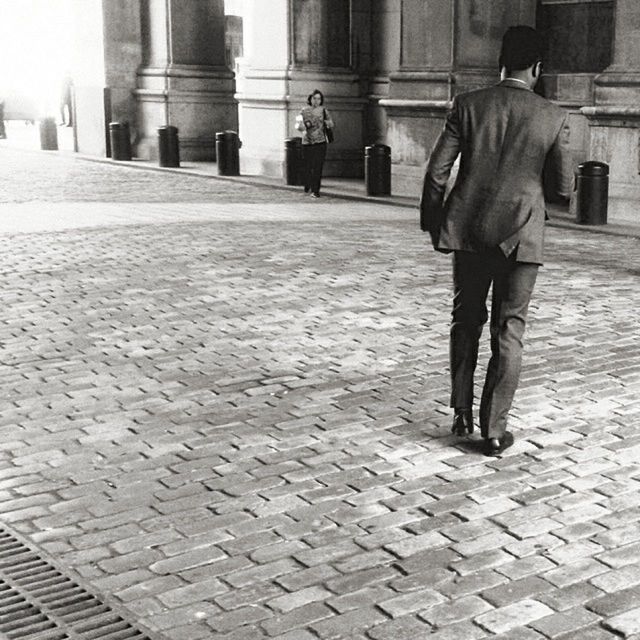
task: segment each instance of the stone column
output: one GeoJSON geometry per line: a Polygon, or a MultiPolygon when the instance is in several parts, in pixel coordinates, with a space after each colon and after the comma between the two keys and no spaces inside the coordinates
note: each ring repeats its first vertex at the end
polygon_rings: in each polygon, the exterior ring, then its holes
{"type": "Polygon", "coordinates": [[[243,144],[241,155],[241,172],[283,177],[284,139],[301,134],[294,127],[295,117],[306,102],[307,95],[317,88],[324,93],[326,104],[336,123],[336,142],[329,146],[324,175],[362,176],[363,115],[365,102],[358,77],[352,67],[354,56],[352,45],[358,41],[353,26],[360,24],[364,4],[367,9],[369,0],[268,0],[247,0],[244,21],[245,59],[242,64],[238,86],[240,133],[243,144]]]}
{"type": "Polygon", "coordinates": [[[418,196],[423,176],[425,161],[442,126],[442,122],[452,94],[453,70],[453,30],[455,18],[455,3],[450,0],[399,0],[399,56],[397,69],[390,74],[389,97],[379,102],[386,109],[388,125],[387,143],[391,147],[392,165],[392,193],[397,194],[418,196]]]}
{"type": "Polygon", "coordinates": [[[133,96],[136,80],[136,71],[142,61],[141,30],[139,0],[75,0],[72,4],[74,19],[74,47],[76,55],[72,73],[74,84],[75,121],[74,130],[77,150],[82,153],[104,156],[107,150],[108,123],[115,120],[128,122],[135,134],[137,123],[135,100],[133,96]]]}
{"type": "Polygon", "coordinates": [[[535,0],[497,0],[493,2],[482,0],[401,0],[401,47],[399,69],[391,75],[390,96],[379,103],[387,108],[389,127],[389,142],[392,152],[393,193],[417,196],[420,192],[426,161],[440,131],[451,100],[456,94],[476,88],[490,85],[498,81],[498,58],[502,35],[509,25],[535,23],[535,0]]]}
{"type": "Polygon", "coordinates": [[[607,162],[610,166],[610,180],[609,221],[623,223],[638,220],[638,204],[640,200],[640,49],[640,3],[636,0],[617,0],[615,4],[615,23],[613,53],[613,64],[595,79],[595,106],[583,107],[582,112],[589,120],[589,159],[607,162]]]}
{"type": "Polygon", "coordinates": [[[390,75],[400,67],[401,0],[374,0],[371,5],[370,24],[370,57],[366,66],[367,70],[368,86],[367,91],[368,105],[366,123],[365,143],[388,143],[387,133],[388,127],[387,109],[380,105],[380,101],[389,98],[390,92],[390,75]]]}
{"type": "Polygon", "coordinates": [[[215,132],[229,129],[237,130],[237,107],[234,97],[235,85],[233,72],[226,66],[224,40],[224,0],[142,0],[144,62],[138,73],[138,88],[136,92],[140,124],[138,155],[145,158],[157,158],[157,127],[165,125],[177,126],[179,130],[181,158],[188,160],[215,160],[215,132]]]}
{"type": "Polygon", "coordinates": [[[483,0],[457,0],[457,12],[455,30],[455,50],[454,95],[459,93],[494,84],[499,80],[498,58],[503,35],[508,27],[516,25],[526,25],[535,26],[536,0],[502,0],[498,2],[487,2],[483,0]]]}

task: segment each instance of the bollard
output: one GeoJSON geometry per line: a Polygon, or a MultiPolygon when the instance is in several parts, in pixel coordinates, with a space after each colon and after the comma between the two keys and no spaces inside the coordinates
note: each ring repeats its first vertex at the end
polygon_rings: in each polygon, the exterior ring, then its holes
{"type": "Polygon", "coordinates": [[[125,122],[111,122],[109,126],[111,153],[112,160],[128,161],[132,159],[130,139],[129,124],[125,122]]]}
{"type": "Polygon", "coordinates": [[[304,185],[302,145],[302,140],[299,136],[285,139],[285,180],[287,185],[304,185]]]}
{"type": "Polygon", "coordinates": [[[216,132],[216,147],[217,167],[218,175],[229,176],[239,175],[239,149],[241,144],[235,131],[216,132]]]}
{"type": "Polygon", "coordinates": [[[166,125],[158,128],[159,166],[164,167],[180,167],[178,129],[174,126],[166,125]]]}
{"type": "Polygon", "coordinates": [[[609,174],[609,166],[605,163],[594,161],[588,161],[579,165],[577,169],[575,185],[576,195],[576,209],[577,223],[581,224],[600,225],[607,223],[608,192],[609,174]]]}
{"type": "Polygon", "coordinates": [[[391,191],[391,159],[390,154],[391,150],[389,146],[381,144],[375,144],[370,146],[365,147],[365,183],[367,195],[377,196],[382,195],[390,195],[391,191]]]}
{"type": "Polygon", "coordinates": [[[41,120],[39,126],[41,149],[44,150],[58,150],[57,129],[54,118],[48,117],[41,120]]]}

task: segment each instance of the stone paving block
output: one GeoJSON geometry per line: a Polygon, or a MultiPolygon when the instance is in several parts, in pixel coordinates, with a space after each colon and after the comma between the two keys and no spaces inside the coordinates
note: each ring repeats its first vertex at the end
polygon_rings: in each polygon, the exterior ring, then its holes
{"type": "Polygon", "coordinates": [[[593,626],[578,630],[578,631],[566,633],[560,636],[560,640],[614,640],[618,637],[598,624],[593,626]]]}
{"type": "Polygon", "coordinates": [[[489,552],[478,554],[469,558],[455,560],[449,564],[450,568],[462,576],[464,576],[488,569],[493,569],[512,562],[513,557],[501,550],[495,550],[489,552]]]}
{"type": "Polygon", "coordinates": [[[575,542],[569,543],[546,552],[546,557],[559,564],[568,564],[582,558],[594,557],[602,550],[602,546],[589,540],[579,540],[575,542]]]}
{"type": "Polygon", "coordinates": [[[388,619],[374,607],[365,607],[359,609],[336,615],[317,622],[313,622],[309,627],[323,640],[342,640],[347,629],[349,634],[357,635],[388,619]]]}
{"type": "Polygon", "coordinates": [[[552,515],[551,517],[565,525],[570,525],[581,522],[596,520],[605,515],[609,512],[606,508],[598,504],[587,504],[587,505],[572,509],[552,515]]]}
{"type": "Polygon", "coordinates": [[[543,578],[558,587],[565,587],[575,583],[588,580],[606,571],[608,567],[594,559],[589,558],[585,558],[569,564],[553,569],[542,574],[543,578]]]}
{"type": "Polygon", "coordinates": [[[551,560],[541,555],[532,555],[522,558],[516,559],[511,562],[502,564],[496,567],[496,571],[506,576],[512,580],[517,580],[524,577],[535,574],[540,574],[556,566],[551,560]]]}
{"type": "MultiPolygon", "coordinates": [[[[269,600],[277,598],[286,594],[285,590],[278,585],[270,582],[263,582],[250,585],[239,589],[229,590],[228,588],[218,594],[213,593],[209,595],[205,587],[201,590],[199,599],[214,603],[219,606],[221,610],[232,611],[243,607],[267,604],[269,600]]],[[[204,581],[192,586],[206,585],[209,581],[204,581]]],[[[213,586],[214,592],[217,587],[214,581],[213,586]]]]}
{"type": "Polygon", "coordinates": [[[281,595],[269,600],[267,604],[272,609],[281,613],[286,613],[302,606],[315,602],[324,602],[331,596],[331,592],[320,586],[313,586],[292,593],[281,595]]]}
{"type": "Polygon", "coordinates": [[[327,587],[336,594],[343,595],[370,586],[374,586],[389,581],[398,576],[398,571],[395,567],[385,566],[358,571],[344,576],[332,578],[325,583],[327,587]]]}
{"type": "Polygon", "coordinates": [[[182,580],[176,576],[169,576],[157,577],[155,576],[145,580],[138,580],[134,583],[119,590],[114,590],[114,594],[123,602],[127,602],[170,592],[181,588],[184,584],[182,580]]]}
{"type": "Polygon", "coordinates": [[[397,618],[378,624],[368,631],[368,635],[374,640],[414,640],[430,633],[429,625],[412,615],[397,618]]]}
{"type": "Polygon", "coordinates": [[[219,608],[210,603],[197,602],[161,613],[154,613],[151,617],[146,620],[146,624],[152,629],[162,631],[206,620],[208,616],[216,616],[219,612],[219,608]]]}
{"type": "Polygon", "coordinates": [[[584,582],[578,582],[566,587],[558,588],[553,589],[537,596],[537,599],[557,611],[564,611],[579,606],[583,606],[590,600],[602,595],[602,591],[588,583],[584,582]]]}
{"type": "Polygon", "coordinates": [[[241,625],[253,625],[264,620],[270,619],[271,613],[260,606],[254,605],[241,607],[241,608],[211,616],[206,617],[207,624],[217,633],[221,633],[230,631],[241,625]]]}
{"type": "Polygon", "coordinates": [[[543,640],[544,636],[528,627],[521,627],[509,632],[490,636],[491,640],[543,640]]]}
{"type": "Polygon", "coordinates": [[[360,571],[367,569],[391,564],[396,559],[393,555],[381,549],[369,551],[345,558],[334,563],[335,568],[342,573],[350,573],[360,571]]]}
{"type": "Polygon", "coordinates": [[[591,611],[603,617],[610,617],[624,612],[633,608],[633,605],[640,602],[640,587],[629,587],[631,588],[622,589],[613,593],[601,596],[585,603],[585,607],[591,611]]]}
{"type": "Polygon", "coordinates": [[[594,537],[594,542],[595,542],[607,548],[614,548],[629,544],[640,540],[640,528],[636,523],[628,525],[612,528],[594,537]]]}
{"type": "Polygon", "coordinates": [[[607,593],[612,593],[626,588],[633,587],[640,584],[640,565],[634,564],[622,568],[609,571],[594,577],[590,581],[591,584],[607,593]]]}
{"type": "Polygon", "coordinates": [[[465,522],[461,522],[456,516],[453,524],[442,529],[441,532],[449,538],[458,542],[498,533],[502,529],[490,520],[477,520],[465,522]]]}
{"type": "MultiPolygon", "coordinates": [[[[205,565],[204,572],[208,571],[207,566],[212,569],[209,575],[216,575],[214,572],[217,567],[219,571],[225,571],[224,576],[225,581],[235,588],[241,588],[253,584],[280,577],[285,575],[294,573],[301,568],[301,565],[291,558],[286,558],[281,560],[228,572],[229,570],[225,567],[218,568],[220,561],[215,562],[210,565],[205,565]]],[[[186,577],[190,574],[182,573],[186,577]]],[[[246,559],[242,564],[246,564],[246,559]]]]}
{"type": "Polygon", "coordinates": [[[581,607],[576,608],[553,614],[547,617],[532,622],[531,626],[542,633],[545,637],[556,638],[564,635],[568,633],[576,632],[596,624],[600,621],[600,616],[581,607]]]}
{"type": "Polygon", "coordinates": [[[386,601],[377,603],[379,608],[392,618],[396,618],[411,614],[437,604],[444,602],[445,598],[435,590],[427,588],[394,597],[386,601]]]}
{"type": "Polygon", "coordinates": [[[413,532],[412,527],[408,526],[407,529],[387,528],[378,531],[367,535],[356,536],[354,540],[359,546],[366,550],[374,550],[379,549],[390,543],[394,543],[409,537],[422,533],[421,528],[413,532]]]}
{"type": "MultiPolygon", "coordinates": [[[[168,607],[171,608],[181,607],[197,601],[205,601],[212,602],[218,596],[226,592],[230,589],[217,578],[214,578],[193,584],[179,586],[171,588],[166,588],[167,583],[161,578],[154,582],[148,581],[149,586],[153,589],[165,586],[164,590],[157,595],[158,600],[168,607]]],[[[130,597],[136,592],[135,589],[129,589],[126,593],[125,597],[130,597]]]]}
{"type": "Polygon", "coordinates": [[[329,606],[338,613],[343,613],[372,606],[376,606],[377,602],[390,599],[397,593],[389,587],[380,584],[368,587],[341,595],[328,598],[326,601],[329,606]]]}
{"type": "Polygon", "coordinates": [[[553,586],[548,582],[536,576],[528,576],[528,577],[508,582],[482,591],[481,594],[484,599],[495,607],[500,607],[535,596],[538,600],[540,595],[552,590],[553,586]]]}
{"type": "Polygon", "coordinates": [[[342,576],[338,571],[329,565],[318,565],[313,567],[291,572],[277,577],[275,581],[289,591],[296,591],[308,587],[323,584],[333,578],[342,576]]]}
{"type": "Polygon", "coordinates": [[[599,554],[596,558],[611,568],[620,568],[632,564],[638,564],[640,561],[640,543],[633,543],[599,554]]]}
{"type": "Polygon", "coordinates": [[[438,591],[444,595],[454,599],[483,592],[499,585],[507,583],[508,579],[504,576],[499,574],[493,570],[484,570],[464,576],[459,576],[455,575],[445,582],[441,584],[434,584],[438,591]]]}
{"type": "Polygon", "coordinates": [[[497,634],[506,632],[517,627],[524,626],[534,621],[554,613],[550,608],[538,601],[529,599],[525,599],[482,614],[476,617],[474,621],[488,631],[497,634]]]}
{"type": "Polygon", "coordinates": [[[567,542],[573,542],[575,541],[593,537],[593,541],[602,545],[603,541],[599,540],[596,534],[605,532],[605,528],[601,525],[590,522],[583,522],[553,530],[553,535],[567,542]]]}
{"type": "Polygon", "coordinates": [[[389,544],[384,547],[398,558],[404,559],[426,550],[445,546],[449,544],[449,540],[437,532],[427,532],[427,533],[416,535],[412,537],[404,539],[396,543],[389,544]]]}
{"type": "Polygon", "coordinates": [[[361,550],[354,543],[349,541],[327,545],[313,549],[305,550],[296,553],[293,557],[299,562],[308,567],[311,567],[316,565],[334,562],[343,558],[357,554],[361,550]]]}
{"type": "Polygon", "coordinates": [[[602,623],[605,628],[610,630],[616,634],[625,638],[640,633],[640,608],[636,608],[603,621],[602,623]]]}
{"type": "Polygon", "coordinates": [[[549,550],[554,549],[563,545],[562,539],[554,535],[548,533],[537,536],[523,539],[505,546],[504,550],[518,558],[522,558],[534,555],[540,555],[545,553],[549,550]]]}
{"type": "Polygon", "coordinates": [[[474,618],[478,615],[492,609],[491,605],[481,598],[476,596],[469,596],[460,599],[454,602],[448,602],[434,606],[422,612],[418,612],[418,617],[425,620],[435,629],[439,629],[455,623],[460,622],[474,618]]]}
{"type": "Polygon", "coordinates": [[[310,603],[285,614],[278,615],[265,620],[261,625],[269,636],[276,636],[307,627],[318,621],[332,617],[333,613],[332,610],[322,603],[310,603]]]}

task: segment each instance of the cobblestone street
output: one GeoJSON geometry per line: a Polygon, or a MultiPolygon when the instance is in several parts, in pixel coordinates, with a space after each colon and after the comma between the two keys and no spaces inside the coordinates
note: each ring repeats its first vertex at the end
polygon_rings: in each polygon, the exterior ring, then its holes
{"type": "MultiPolygon", "coordinates": [[[[303,193],[85,161],[70,155],[0,148],[0,286],[0,375],[3,398],[0,420],[0,524],[29,542],[88,587],[122,605],[132,619],[172,640],[411,640],[428,639],[593,640],[640,637],[640,240],[549,227],[545,266],[538,277],[526,336],[523,374],[510,423],[517,442],[502,458],[486,458],[450,433],[448,366],[450,258],[432,251],[412,209],[332,198],[306,199],[303,193]]],[[[478,367],[487,362],[488,329],[478,367]]]]}

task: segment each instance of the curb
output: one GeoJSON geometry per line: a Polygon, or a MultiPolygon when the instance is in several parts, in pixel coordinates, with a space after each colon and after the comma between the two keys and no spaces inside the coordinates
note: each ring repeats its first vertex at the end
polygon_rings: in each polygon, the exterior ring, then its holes
{"type": "MultiPolygon", "coordinates": [[[[82,155],[74,152],[72,157],[91,162],[130,167],[135,169],[169,173],[255,186],[265,187],[277,190],[296,192],[300,190],[301,186],[282,184],[256,176],[224,176],[188,168],[162,167],[141,161],[120,161],[99,157],[82,155]]],[[[559,217],[549,219],[546,224],[551,227],[590,233],[628,237],[640,239],[640,228],[623,225],[611,224],[590,226],[573,222],[564,210],[556,205],[549,205],[550,212],[559,217]]],[[[326,186],[322,188],[326,196],[350,201],[369,202],[376,204],[384,204],[397,207],[413,209],[418,208],[418,197],[413,202],[399,200],[397,196],[380,197],[354,193],[349,193],[326,186]]]]}

